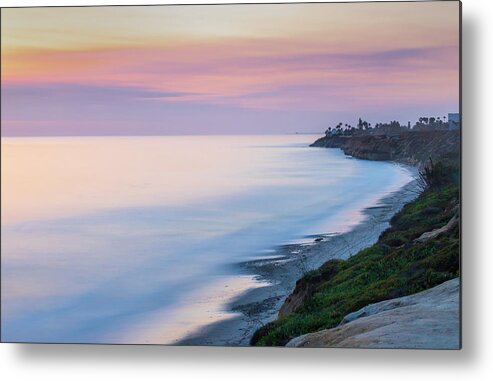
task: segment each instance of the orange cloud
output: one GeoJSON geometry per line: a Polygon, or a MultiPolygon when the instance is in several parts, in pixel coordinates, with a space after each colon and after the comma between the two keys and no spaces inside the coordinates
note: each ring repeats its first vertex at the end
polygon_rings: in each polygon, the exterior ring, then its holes
{"type": "Polygon", "coordinates": [[[4,84],[60,84],[131,87],[188,94],[175,98],[176,102],[222,104],[253,108],[321,110],[330,111],[343,108],[400,103],[458,101],[458,8],[454,2],[434,3],[337,5],[269,6],[261,9],[272,11],[260,17],[253,7],[181,7],[131,8],[93,8],[81,10],[67,9],[8,12],[2,14],[6,42],[2,49],[2,79],[4,84]],[[190,14],[197,15],[196,24],[190,21],[190,14]],[[163,18],[173,21],[163,24],[163,18]]]}
{"type": "Polygon", "coordinates": [[[334,98],[352,101],[357,100],[367,102],[385,100],[411,101],[417,97],[428,99],[449,97],[458,84],[458,46],[441,46],[428,48],[396,49],[366,53],[329,53],[323,47],[306,49],[300,41],[278,44],[278,40],[264,41],[221,41],[205,45],[178,46],[174,48],[154,46],[150,47],[79,51],[33,50],[13,50],[6,53],[6,64],[2,73],[5,84],[26,83],[54,83],[103,85],[146,88],[159,91],[193,93],[176,101],[185,101],[239,105],[244,107],[275,108],[291,107],[320,108],[329,100],[334,104],[334,98]]]}

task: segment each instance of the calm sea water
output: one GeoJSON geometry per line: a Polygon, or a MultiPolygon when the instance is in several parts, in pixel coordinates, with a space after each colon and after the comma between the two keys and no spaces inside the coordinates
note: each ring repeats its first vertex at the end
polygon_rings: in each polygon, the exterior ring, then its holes
{"type": "Polygon", "coordinates": [[[303,238],[311,234],[344,232],[362,220],[362,210],[377,203],[380,198],[398,189],[411,180],[411,174],[404,168],[390,163],[355,160],[344,156],[340,150],[307,147],[317,136],[295,135],[287,136],[88,137],[72,138],[2,138],[2,252],[2,339],[10,341],[147,343],[171,343],[204,325],[234,316],[223,307],[227,301],[249,288],[266,286],[253,277],[235,273],[235,263],[256,257],[264,257],[276,245],[303,238]]]}

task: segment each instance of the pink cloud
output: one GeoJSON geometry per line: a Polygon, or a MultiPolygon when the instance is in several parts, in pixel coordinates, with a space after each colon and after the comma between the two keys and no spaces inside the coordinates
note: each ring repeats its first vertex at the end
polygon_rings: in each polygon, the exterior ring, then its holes
{"type": "Polygon", "coordinates": [[[391,50],[368,53],[328,53],[323,50],[297,53],[297,46],[277,46],[273,40],[269,52],[267,42],[258,43],[247,41],[243,44],[230,42],[214,43],[202,46],[156,47],[64,52],[56,51],[16,52],[11,60],[20,61],[19,68],[6,71],[4,78],[5,83],[56,83],[117,86],[146,88],[158,91],[191,93],[175,101],[231,104],[245,107],[264,108],[287,108],[294,107],[310,109],[330,108],[328,104],[342,106],[344,102],[370,104],[384,100],[408,102],[423,98],[427,101],[448,99],[452,95],[457,96],[458,74],[458,48],[454,46],[391,50]],[[23,66],[22,62],[35,62],[36,65],[23,66]]]}

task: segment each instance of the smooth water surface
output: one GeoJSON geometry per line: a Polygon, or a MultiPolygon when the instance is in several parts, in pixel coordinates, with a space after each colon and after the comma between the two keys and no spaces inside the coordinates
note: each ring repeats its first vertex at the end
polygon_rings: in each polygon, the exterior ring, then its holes
{"type": "Polygon", "coordinates": [[[383,196],[398,189],[411,180],[411,174],[403,167],[391,163],[363,161],[345,157],[340,150],[308,147],[317,137],[308,135],[281,135],[277,136],[235,136],[2,138],[2,340],[9,341],[146,343],[172,343],[203,325],[234,316],[223,308],[224,303],[249,288],[266,286],[252,276],[239,273],[235,264],[248,259],[264,256],[277,245],[306,237],[311,234],[343,232],[361,221],[363,209],[376,204],[383,196]]]}

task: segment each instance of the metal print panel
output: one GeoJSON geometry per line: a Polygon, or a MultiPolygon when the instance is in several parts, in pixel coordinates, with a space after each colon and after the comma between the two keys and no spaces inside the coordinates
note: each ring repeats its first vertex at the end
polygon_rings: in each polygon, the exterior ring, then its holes
{"type": "Polygon", "coordinates": [[[455,1],[385,2],[8,8],[1,9],[1,336],[2,342],[197,345],[453,349],[460,348],[460,3],[455,1]]]}

